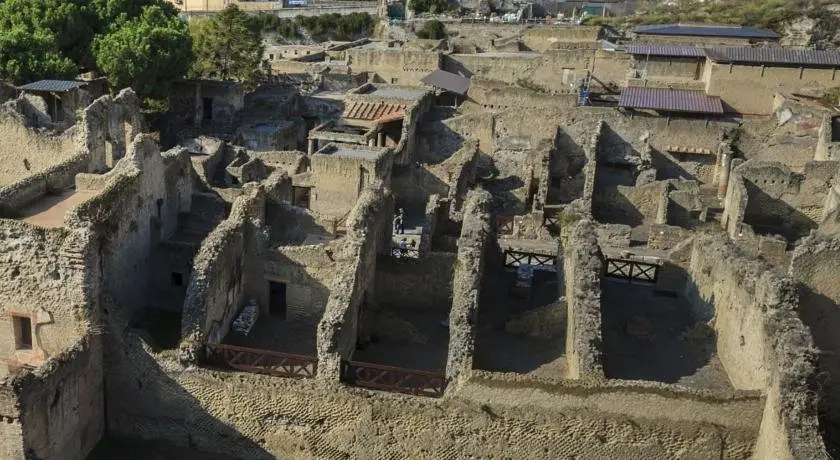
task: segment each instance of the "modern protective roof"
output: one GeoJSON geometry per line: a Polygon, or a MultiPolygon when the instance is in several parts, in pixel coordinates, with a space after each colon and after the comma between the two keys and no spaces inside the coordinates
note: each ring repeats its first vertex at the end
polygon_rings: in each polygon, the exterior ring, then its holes
{"type": "Polygon", "coordinates": [[[719,114],[724,112],[720,97],[706,95],[704,91],[660,88],[626,87],[621,93],[619,100],[619,107],[639,109],[645,109],[662,111],[719,114]]]}
{"type": "Polygon", "coordinates": [[[406,106],[402,104],[395,104],[380,102],[374,102],[354,101],[346,106],[343,112],[342,117],[346,119],[367,120],[377,120],[383,117],[399,112],[404,113],[406,106]]]}
{"type": "Polygon", "coordinates": [[[840,66],[840,51],[826,51],[780,48],[744,48],[722,48],[706,49],[705,53],[708,58],[717,62],[733,62],[763,64],[778,64],[824,66],[840,66]]]}
{"type": "Polygon", "coordinates": [[[701,49],[696,47],[682,46],[669,46],[647,45],[629,45],[625,48],[628,54],[639,55],[661,56],[678,57],[700,57],[704,56],[704,51],[701,49]]]}
{"type": "Polygon", "coordinates": [[[67,92],[86,85],[88,83],[72,80],[42,80],[30,83],[17,87],[21,90],[36,91],[61,92],[67,92]]]}
{"type": "Polygon", "coordinates": [[[635,33],[646,35],[665,35],[688,36],[723,37],[738,38],[775,39],[781,38],[778,33],[768,30],[730,24],[708,23],[677,23],[673,24],[662,24],[640,26],[635,29],[635,33]]]}
{"type": "Polygon", "coordinates": [[[427,85],[462,95],[466,94],[470,86],[470,79],[457,74],[438,69],[422,78],[422,82],[427,85]]]}

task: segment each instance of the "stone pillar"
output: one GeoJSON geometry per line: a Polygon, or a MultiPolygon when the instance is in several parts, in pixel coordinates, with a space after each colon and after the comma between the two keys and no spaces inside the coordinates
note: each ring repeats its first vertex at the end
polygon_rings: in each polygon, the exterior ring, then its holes
{"type": "Polygon", "coordinates": [[[385,145],[385,137],[384,132],[381,131],[377,133],[377,146],[380,147],[384,147],[385,145]]]}
{"type": "Polygon", "coordinates": [[[721,152],[720,165],[720,171],[718,181],[718,199],[724,199],[726,195],[730,172],[732,156],[731,152],[724,150],[721,152]]]}
{"type": "Polygon", "coordinates": [[[316,139],[310,138],[308,140],[308,149],[307,151],[308,155],[313,155],[315,151],[316,139]]]}

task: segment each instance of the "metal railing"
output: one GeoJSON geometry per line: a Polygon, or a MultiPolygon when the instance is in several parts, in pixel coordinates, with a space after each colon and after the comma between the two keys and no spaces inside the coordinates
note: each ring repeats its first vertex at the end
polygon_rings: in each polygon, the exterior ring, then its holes
{"type": "Polygon", "coordinates": [[[317,371],[317,358],[308,356],[297,355],[265,350],[222,344],[206,344],[210,361],[218,364],[227,366],[231,368],[248,372],[294,378],[314,378],[317,371]]]}
{"type": "Polygon", "coordinates": [[[341,375],[342,381],[348,384],[360,387],[402,393],[419,396],[442,397],[448,382],[444,373],[400,368],[376,364],[348,361],[342,361],[341,375]]]}

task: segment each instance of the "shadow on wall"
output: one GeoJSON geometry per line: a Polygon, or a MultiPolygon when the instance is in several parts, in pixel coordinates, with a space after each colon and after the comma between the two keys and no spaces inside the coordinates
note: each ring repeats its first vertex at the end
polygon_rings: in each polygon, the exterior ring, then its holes
{"type": "Polygon", "coordinates": [[[830,454],[835,459],[840,452],[840,384],[840,337],[837,333],[837,326],[840,322],[840,308],[831,298],[816,292],[802,283],[798,285],[800,302],[799,316],[804,324],[809,327],[816,347],[823,352],[819,354],[818,369],[818,386],[823,390],[819,403],[820,428],[830,454]]]}
{"type": "MultiPolygon", "coordinates": [[[[691,180],[701,182],[705,182],[703,177],[699,177],[693,172],[689,171],[682,165],[677,156],[678,154],[672,154],[654,149],[651,152],[653,166],[656,168],[656,180],[676,179],[691,180]]],[[[692,161],[706,167],[714,167],[715,163],[715,157],[711,155],[695,155],[692,161]]]]}
{"type": "Polygon", "coordinates": [[[400,207],[415,209],[422,213],[431,195],[436,194],[442,198],[446,198],[450,192],[448,184],[424,167],[416,164],[409,165],[395,165],[392,172],[391,187],[396,201],[400,207]]]}
{"type": "MultiPolygon", "coordinates": [[[[144,350],[141,340],[130,332],[120,336],[113,334],[104,335],[111,345],[105,347],[106,371],[107,435],[116,439],[143,441],[152,444],[151,453],[159,452],[161,459],[188,458],[174,455],[184,449],[191,450],[196,459],[213,458],[200,452],[225,452],[225,459],[273,459],[274,457],[261,446],[209,412],[206,407],[168,373],[154,357],[144,350]],[[170,444],[174,450],[168,451],[161,444],[170,444]]],[[[91,458],[95,460],[125,459],[130,458],[154,459],[154,455],[144,456],[141,451],[131,451],[109,452],[107,443],[91,458]]],[[[225,408],[235,413],[235,408],[225,408]]]]}
{"type": "Polygon", "coordinates": [[[583,172],[587,161],[585,150],[566,132],[562,128],[558,128],[554,144],[554,152],[551,156],[551,196],[548,202],[566,204],[582,196],[584,184],[583,172]]]}
{"type": "Polygon", "coordinates": [[[316,222],[314,216],[306,212],[301,208],[296,207],[283,203],[277,203],[267,199],[266,204],[266,224],[270,230],[271,242],[272,247],[288,245],[315,244],[312,242],[319,242],[333,239],[333,229],[328,229],[316,222]]]}
{"type": "Polygon", "coordinates": [[[710,362],[715,350],[715,331],[705,322],[692,312],[690,303],[680,297],[657,295],[652,286],[634,285],[609,280],[602,283],[602,315],[604,367],[607,378],[655,381],[667,383],[686,383],[680,380],[694,375],[710,362]]]}
{"type": "MultiPolygon", "coordinates": [[[[439,164],[449,158],[463,147],[465,141],[464,137],[443,123],[444,119],[425,122],[419,124],[416,135],[416,160],[421,163],[439,164]]],[[[425,117],[430,117],[431,111],[425,117]]]]}
{"type": "Polygon", "coordinates": [[[559,378],[563,377],[564,371],[559,361],[565,355],[566,317],[565,305],[559,302],[557,273],[534,271],[533,290],[530,297],[515,296],[511,289],[516,281],[516,274],[503,266],[503,255],[498,247],[491,244],[485,252],[485,275],[482,282],[476,325],[474,368],[500,372],[513,372],[525,374],[539,370],[559,378]],[[546,334],[546,329],[552,329],[551,334],[546,334]]]}
{"type": "Polygon", "coordinates": [[[503,178],[495,178],[481,181],[484,188],[493,195],[493,199],[491,212],[495,214],[509,215],[512,214],[521,214],[527,212],[525,200],[518,196],[515,192],[521,189],[525,186],[525,182],[519,177],[515,176],[511,176],[503,178]]]}
{"type": "Polygon", "coordinates": [[[808,235],[812,229],[817,228],[817,223],[809,217],[781,199],[773,197],[762,190],[746,179],[745,184],[749,196],[744,216],[744,223],[751,226],[756,234],[765,235],[781,235],[789,242],[793,242],[808,235]]]}
{"type": "Polygon", "coordinates": [[[597,159],[598,163],[633,163],[638,162],[641,157],[641,153],[635,148],[631,141],[626,140],[625,138],[606,123],[604,123],[599,141],[596,147],[597,159]]]}
{"type": "Polygon", "coordinates": [[[636,208],[635,204],[619,191],[619,186],[605,186],[601,187],[597,186],[593,195],[593,215],[598,222],[610,224],[621,224],[636,227],[644,224],[644,215],[636,208]]]}

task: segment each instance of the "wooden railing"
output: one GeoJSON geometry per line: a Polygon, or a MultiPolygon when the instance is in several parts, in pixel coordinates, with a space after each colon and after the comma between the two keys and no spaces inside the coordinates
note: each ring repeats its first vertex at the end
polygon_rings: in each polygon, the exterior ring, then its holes
{"type": "Polygon", "coordinates": [[[376,364],[348,361],[342,361],[341,374],[342,381],[348,384],[360,387],[422,396],[437,397],[443,396],[447,383],[445,373],[400,368],[376,364]]]}
{"type": "Polygon", "coordinates": [[[314,378],[317,371],[317,358],[308,356],[296,355],[266,350],[256,349],[223,344],[206,344],[210,361],[219,365],[224,365],[234,369],[250,372],[292,378],[314,378]]]}
{"type": "Polygon", "coordinates": [[[637,261],[618,259],[610,259],[606,259],[605,276],[611,278],[622,279],[632,283],[637,282],[648,284],[656,283],[658,279],[659,265],[637,261]]]}
{"type": "Polygon", "coordinates": [[[514,231],[514,216],[496,216],[495,223],[496,221],[496,231],[497,235],[512,235],[514,231]]]}
{"type": "Polygon", "coordinates": [[[504,263],[505,267],[512,268],[524,264],[539,266],[551,266],[556,265],[557,255],[549,255],[508,249],[504,251],[504,263]]]}

